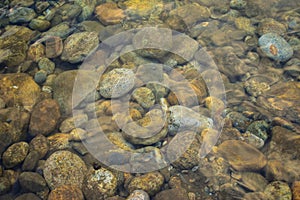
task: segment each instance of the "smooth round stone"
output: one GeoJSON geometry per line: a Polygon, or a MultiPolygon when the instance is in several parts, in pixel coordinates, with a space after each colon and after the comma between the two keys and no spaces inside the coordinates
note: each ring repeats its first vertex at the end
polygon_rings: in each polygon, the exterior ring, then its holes
{"type": "Polygon", "coordinates": [[[267,185],[267,186],[264,191],[264,193],[273,197],[274,199],[279,200],[292,200],[292,192],[288,184],[284,182],[280,181],[274,181],[267,185]]]}
{"type": "Polygon", "coordinates": [[[61,58],[63,61],[67,61],[71,63],[77,63],[83,61],[85,57],[97,47],[99,42],[98,35],[97,33],[93,32],[81,32],[79,33],[75,33],[70,36],[65,40],[64,44],[64,48],[62,53],[61,58]]]}
{"type": "Polygon", "coordinates": [[[96,7],[95,12],[96,15],[99,20],[100,21],[105,25],[117,24],[121,22],[125,16],[125,15],[122,9],[118,8],[117,4],[112,2],[108,2],[100,5],[96,7]]]}
{"type": "Polygon", "coordinates": [[[158,193],[154,198],[154,200],[189,200],[189,197],[185,189],[178,187],[180,188],[176,188],[164,190],[158,193]]]}
{"type": "Polygon", "coordinates": [[[55,188],[60,186],[69,184],[72,185],[76,185],[81,188],[87,169],[85,164],[81,158],[75,154],[68,151],[57,151],[51,155],[45,162],[44,175],[46,181],[51,190],[55,189],[55,188]]]}
{"type": "Polygon", "coordinates": [[[277,34],[275,33],[268,33],[261,36],[258,41],[260,47],[266,56],[277,61],[286,61],[290,59],[293,55],[293,50],[286,40],[277,34]]]}
{"type": "Polygon", "coordinates": [[[47,72],[47,76],[49,74],[52,74],[54,71],[55,67],[55,63],[50,60],[51,59],[45,58],[41,58],[43,59],[39,60],[38,65],[40,70],[45,70],[43,71],[47,72]]]}
{"type": "Polygon", "coordinates": [[[3,163],[6,168],[10,168],[14,167],[19,164],[23,162],[27,155],[29,150],[29,146],[28,143],[24,142],[20,142],[12,145],[4,152],[2,157],[3,163]]]}
{"type": "Polygon", "coordinates": [[[46,181],[45,180],[42,176],[37,173],[33,172],[24,172],[20,174],[19,179],[20,184],[22,188],[31,192],[37,192],[45,190],[47,187],[46,181]]]}
{"type": "Polygon", "coordinates": [[[36,72],[34,76],[34,79],[36,83],[41,84],[45,82],[47,78],[47,72],[43,70],[40,70],[36,72]]]}
{"type": "Polygon", "coordinates": [[[268,137],[268,135],[267,131],[269,127],[267,123],[266,122],[262,120],[263,121],[255,121],[252,123],[247,127],[247,131],[255,135],[260,138],[264,141],[266,141],[268,137]]]}
{"type": "Polygon", "coordinates": [[[30,22],[36,15],[35,11],[33,9],[24,7],[20,7],[13,9],[11,13],[9,15],[9,21],[12,23],[23,23],[30,22]]]}
{"type": "Polygon", "coordinates": [[[78,5],[82,8],[82,11],[78,17],[79,21],[84,21],[90,17],[92,15],[96,5],[99,1],[95,0],[74,0],[74,3],[78,5]]]}
{"type": "Polygon", "coordinates": [[[40,19],[35,19],[31,20],[31,21],[29,25],[30,28],[34,30],[43,31],[47,30],[51,25],[51,24],[48,20],[40,19]]]}
{"type": "Polygon", "coordinates": [[[34,150],[32,151],[30,151],[24,161],[22,166],[22,170],[25,171],[33,171],[37,165],[37,164],[39,160],[39,152],[34,150]]]}
{"type": "Polygon", "coordinates": [[[263,154],[258,150],[254,147],[244,142],[236,140],[227,140],[222,143],[222,144],[218,146],[218,152],[221,156],[225,158],[234,169],[238,171],[258,171],[262,169],[267,163],[267,160],[264,154],[263,154]]]}
{"type": "Polygon", "coordinates": [[[47,153],[49,149],[49,142],[47,138],[43,135],[40,134],[38,135],[32,139],[30,143],[29,144],[30,151],[37,151],[39,154],[39,159],[42,159],[47,153]]]}
{"type": "Polygon", "coordinates": [[[100,93],[101,95],[106,98],[117,98],[122,96],[128,93],[134,86],[134,81],[135,77],[133,71],[129,69],[123,68],[116,68],[118,69],[114,69],[106,74],[104,74],[104,78],[103,79],[100,83],[100,89],[99,87],[100,93]]]}
{"type": "Polygon", "coordinates": [[[156,194],[160,190],[163,185],[164,181],[164,177],[158,172],[152,172],[136,177],[134,177],[130,182],[128,186],[128,191],[131,193],[136,190],[142,190],[146,192],[150,195],[152,196],[156,194]]]}
{"type": "Polygon", "coordinates": [[[230,3],[230,7],[234,9],[241,10],[245,8],[247,4],[247,1],[243,0],[231,0],[230,3]]]}
{"type": "Polygon", "coordinates": [[[257,29],[258,34],[261,35],[268,33],[275,33],[279,35],[284,35],[286,33],[286,29],[285,25],[271,18],[266,18],[268,19],[263,19],[259,24],[258,28],[257,29]]]}
{"type": "Polygon", "coordinates": [[[15,200],[40,200],[40,198],[36,195],[32,193],[27,193],[23,194],[17,197],[15,200]]]}
{"type": "Polygon", "coordinates": [[[169,131],[170,133],[175,134],[179,131],[190,130],[196,130],[200,132],[204,129],[207,128],[211,128],[213,125],[213,120],[200,114],[189,108],[183,106],[177,105],[173,106],[172,105],[169,109],[170,113],[168,121],[169,121],[169,126],[168,124],[169,131]]]}
{"type": "Polygon", "coordinates": [[[145,87],[141,87],[134,90],[132,95],[134,100],[136,100],[142,107],[147,109],[153,106],[155,102],[155,97],[153,93],[149,88],[145,87]]]}
{"type": "Polygon", "coordinates": [[[125,199],[128,200],[150,200],[150,197],[149,196],[145,191],[141,190],[135,190],[125,199]]]}

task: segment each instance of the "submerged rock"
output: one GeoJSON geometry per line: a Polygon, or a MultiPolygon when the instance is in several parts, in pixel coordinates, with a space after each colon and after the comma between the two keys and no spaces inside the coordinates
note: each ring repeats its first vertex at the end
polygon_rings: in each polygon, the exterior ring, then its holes
{"type": "Polygon", "coordinates": [[[80,188],[76,186],[72,185],[63,185],[59,187],[58,187],[51,191],[48,197],[48,200],[58,200],[69,199],[84,200],[84,197],[82,192],[80,188]]]}
{"type": "Polygon", "coordinates": [[[293,55],[293,48],[289,45],[285,39],[275,33],[266,33],[259,38],[258,42],[261,49],[264,53],[267,56],[277,61],[286,61],[290,59],[293,55]]]}
{"type": "Polygon", "coordinates": [[[11,23],[23,23],[30,22],[36,15],[35,11],[33,9],[25,7],[20,7],[13,9],[11,13],[9,15],[9,19],[11,23]]]}
{"type": "Polygon", "coordinates": [[[95,12],[96,15],[99,20],[99,21],[105,25],[109,25],[116,24],[120,23],[125,16],[122,9],[118,8],[117,4],[116,4],[112,2],[108,2],[100,5],[96,7],[95,12]]]}

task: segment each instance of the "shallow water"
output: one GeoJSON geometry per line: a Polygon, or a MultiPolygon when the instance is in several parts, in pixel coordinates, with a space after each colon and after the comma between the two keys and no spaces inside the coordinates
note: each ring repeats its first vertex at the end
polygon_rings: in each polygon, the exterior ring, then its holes
{"type": "Polygon", "coordinates": [[[64,0],[58,1],[8,0],[0,3],[0,199],[84,199],[88,200],[101,199],[141,199],[145,200],[184,199],[190,200],[229,199],[299,199],[300,175],[300,82],[300,2],[292,0],[186,0],[182,1],[156,0],[128,0],[116,1],[94,0],[64,0]]]}

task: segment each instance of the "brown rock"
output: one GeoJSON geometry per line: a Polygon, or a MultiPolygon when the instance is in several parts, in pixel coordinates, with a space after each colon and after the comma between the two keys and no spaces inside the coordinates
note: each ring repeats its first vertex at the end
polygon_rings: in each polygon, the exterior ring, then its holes
{"type": "Polygon", "coordinates": [[[173,189],[165,190],[159,193],[155,196],[154,200],[189,200],[187,192],[183,189],[177,188],[175,189],[173,189]]]}
{"type": "Polygon", "coordinates": [[[80,188],[76,186],[70,185],[63,185],[61,186],[60,186],[51,191],[48,197],[48,200],[84,200],[84,197],[82,192],[80,188]]]}
{"type": "Polygon", "coordinates": [[[27,194],[23,194],[17,197],[15,200],[40,200],[40,198],[36,195],[32,193],[25,193],[27,194]]]}
{"type": "Polygon", "coordinates": [[[236,140],[227,140],[229,141],[224,141],[218,148],[218,152],[221,156],[225,158],[234,169],[238,171],[258,171],[262,169],[267,163],[266,157],[258,150],[254,147],[244,142],[236,140]]]}
{"type": "Polygon", "coordinates": [[[59,106],[56,100],[50,99],[45,99],[37,104],[34,108],[32,113],[30,122],[29,129],[31,135],[34,136],[39,135],[37,134],[47,135],[52,132],[55,128],[58,121],[60,117],[60,111],[59,106]]]}
{"type": "Polygon", "coordinates": [[[108,2],[100,5],[96,7],[95,11],[96,15],[100,22],[101,22],[105,25],[109,25],[116,24],[120,23],[123,18],[125,18],[125,16],[122,9],[118,8],[117,4],[112,2],[108,2]]]}
{"type": "Polygon", "coordinates": [[[22,188],[31,192],[38,192],[43,190],[46,189],[47,185],[45,180],[42,176],[37,173],[33,172],[24,172],[20,174],[19,181],[22,188]]]}
{"type": "Polygon", "coordinates": [[[293,184],[292,188],[293,200],[300,200],[300,181],[295,181],[293,184]]]}
{"type": "Polygon", "coordinates": [[[3,163],[6,168],[10,168],[14,167],[19,164],[23,162],[27,155],[29,150],[29,146],[28,143],[24,142],[18,142],[20,143],[16,143],[8,147],[6,151],[3,154],[2,159],[3,163]]]}
{"type": "Polygon", "coordinates": [[[22,73],[19,73],[15,74],[1,74],[0,77],[0,95],[3,99],[8,107],[19,105],[23,106],[25,109],[31,111],[33,107],[37,102],[40,95],[40,88],[29,75],[22,73]]]}
{"type": "Polygon", "coordinates": [[[42,159],[47,153],[49,149],[49,143],[48,139],[44,136],[40,134],[38,135],[31,140],[30,144],[29,148],[30,146],[30,151],[37,151],[39,154],[39,159],[42,159]]]}

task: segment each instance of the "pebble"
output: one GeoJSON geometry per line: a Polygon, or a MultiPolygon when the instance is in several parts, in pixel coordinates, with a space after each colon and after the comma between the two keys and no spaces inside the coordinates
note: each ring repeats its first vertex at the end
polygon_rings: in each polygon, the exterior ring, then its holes
{"type": "Polygon", "coordinates": [[[263,154],[258,150],[254,147],[244,142],[236,140],[227,140],[222,143],[222,144],[218,146],[218,151],[229,163],[235,170],[240,171],[258,171],[262,169],[267,163],[267,160],[264,154],[263,154]]]}
{"type": "Polygon", "coordinates": [[[125,199],[128,200],[150,200],[150,197],[149,196],[145,191],[141,190],[135,190],[125,199]]]}
{"type": "Polygon", "coordinates": [[[154,27],[148,27],[142,29],[135,34],[132,40],[132,43],[135,50],[137,50],[137,53],[143,57],[152,58],[161,58],[167,54],[172,48],[172,31],[169,29],[162,29],[154,27]]]}
{"type": "Polygon", "coordinates": [[[78,17],[79,21],[84,21],[88,19],[92,14],[98,1],[96,0],[74,0],[74,3],[78,5],[82,8],[82,10],[79,16],[78,17]]]}
{"type": "Polygon", "coordinates": [[[96,15],[100,22],[106,25],[118,24],[119,23],[125,18],[125,14],[124,14],[122,9],[118,8],[117,4],[113,2],[109,2],[100,5],[96,7],[95,12],[96,15]]]}
{"type": "Polygon", "coordinates": [[[150,16],[148,15],[154,14],[154,13],[158,15],[161,11],[163,7],[163,2],[160,0],[127,0],[120,4],[120,6],[125,12],[128,19],[136,20],[137,19],[146,18],[150,16]]]}
{"type": "Polygon", "coordinates": [[[62,185],[70,184],[75,185],[81,188],[82,186],[85,175],[87,169],[85,164],[80,157],[75,154],[68,151],[55,151],[46,161],[44,171],[44,177],[47,183],[51,190],[52,190],[62,185]]]}
{"type": "Polygon", "coordinates": [[[18,7],[14,9],[13,9],[11,13],[9,15],[9,21],[12,23],[23,23],[30,22],[36,15],[35,11],[33,9],[25,7],[18,7]]]}
{"type": "Polygon", "coordinates": [[[34,108],[31,115],[29,127],[29,131],[32,136],[35,136],[39,134],[46,135],[50,133],[55,129],[59,119],[60,119],[60,109],[58,104],[56,100],[50,99],[45,99],[38,103],[34,108]]]}
{"type": "Polygon", "coordinates": [[[23,171],[33,171],[37,165],[39,160],[40,155],[38,151],[33,150],[29,152],[23,163],[22,168],[23,171]]]}
{"type": "Polygon", "coordinates": [[[19,177],[19,181],[22,188],[30,192],[39,192],[44,190],[48,187],[47,186],[45,179],[42,176],[37,173],[33,172],[22,172],[19,177]]]}
{"type": "Polygon", "coordinates": [[[50,3],[48,2],[36,2],[35,7],[36,12],[40,14],[41,13],[47,9],[50,5],[50,3]]]}
{"type": "Polygon", "coordinates": [[[244,9],[247,5],[247,1],[243,0],[231,0],[230,3],[230,7],[234,9],[240,10],[244,9]]]}
{"type": "Polygon", "coordinates": [[[233,112],[228,113],[225,117],[231,119],[233,127],[234,127],[241,131],[241,132],[245,132],[246,129],[250,122],[251,121],[242,114],[238,112],[233,111],[233,112]]]}
{"type": "Polygon", "coordinates": [[[206,117],[198,113],[191,109],[183,106],[177,105],[169,107],[169,111],[170,113],[168,121],[169,123],[168,127],[169,133],[173,134],[173,135],[177,133],[178,131],[191,130],[196,130],[200,132],[205,128],[209,128],[213,126],[213,122],[211,118],[206,117]]]}
{"type": "Polygon", "coordinates": [[[69,23],[65,22],[61,23],[57,25],[52,27],[47,31],[42,33],[41,36],[42,37],[48,36],[51,37],[53,36],[62,38],[63,39],[67,38],[67,37],[75,30],[70,27],[69,23]]]}
{"type": "Polygon", "coordinates": [[[48,200],[66,200],[70,199],[79,200],[84,200],[84,197],[82,192],[80,188],[76,186],[70,185],[64,185],[60,186],[51,191],[48,197],[48,200]]]}
{"type": "Polygon", "coordinates": [[[84,182],[83,187],[83,192],[87,200],[88,199],[94,200],[101,199],[105,199],[114,195],[115,195],[119,182],[119,178],[116,174],[109,170],[104,168],[101,168],[97,170],[91,170],[87,175],[84,182]]]}
{"type": "Polygon", "coordinates": [[[53,152],[58,150],[62,150],[71,149],[71,143],[69,141],[69,134],[63,133],[56,133],[52,135],[48,137],[47,137],[49,141],[49,152],[53,152]]]}
{"type": "MultiPolygon", "coordinates": [[[[61,55],[63,50],[63,43],[61,38],[56,36],[49,36],[51,37],[46,37],[45,44],[45,54],[47,58],[55,58],[61,55]]],[[[53,66],[54,65],[49,63],[51,62],[47,62],[47,65],[49,65],[49,70],[45,70],[48,71],[52,70],[53,66]]]]}
{"type": "Polygon", "coordinates": [[[154,200],[190,200],[188,195],[185,189],[181,188],[172,189],[168,189],[160,192],[156,195],[155,194],[154,200]]]}
{"type": "Polygon", "coordinates": [[[9,178],[4,177],[0,177],[0,195],[1,195],[5,194],[9,192],[11,188],[11,184],[9,180],[7,179],[9,178]]]}
{"type": "Polygon", "coordinates": [[[300,181],[296,181],[294,182],[293,183],[292,188],[293,200],[299,200],[300,198],[300,181]]]}
{"type": "Polygon", "coordinates": [[[38,196],[32,193],[26,193],[24,194],[23,194],[17,197],[15,200],[41,200],[38,196]]]}
{"type": "Polygon", "coordinates": [[[29,146],[28,143],[24,142],[18,142],[8,147],[6,151],[4,152],[2,156],[3,164],[6,168],[12,168],[23,162],[27,155],[29,150],[29,146]]]}
{"type": "Polygon", "coordinates": [[[29,58],[35,62],[37,62],[42,58],[45,56],[45,46],[43,44],[39,43],[35,43],[31,45],[30,45],[27,53],[28,57],[29,58]]]}
{"type": "Polygon", "coordinates": [[[41,84],[45,82],[47,78],[47,72],[43,70],[40,70],[36,72],[34,76],[34,80],[37,84],[41,84]]]}
{"type": "Polygon", "coordinates": [[[39,159],[43,159],[49,150],[49,142],[47,138],[44,135],[40,134],[39,134],[36,136],[30,141],[29,146],[30,151],[37,151],[39,154],[39,159]]]}
{"type": "Polygon", "coordinates": [[[255,121],[250,124],[247,128],[246,131],[247,131],[255,135],[260,138],[264,141],[266,141],[268,138],[268,134],[267,132],[269,127],[267,123],[266,122],[261,120],[262,121],[255,121]]]}
{"type": "Polygon", "coordinates": [[[119,69],[114,69],[111,71],[105,74],[104,75],[103,79],[101,80],[100,85],[99,91],[102,96],[106,98],[117,98],[122,96],[126,94],[134,87],[134,83],[135,79],[133,71],[129,69],[123,68],[117,68],[119,69]]]}
{"type": "Polygon", "coordinates": [[[268,33],[272,33],[277,34],[282,36],[283,35],[286,33],[286,29],[285,25],[271,18],[267,18],[260,21],[260,22],[258,26],[257,31],[259,35],[263,35],[268,33]]]}
{"type": "Polygon", "coordinates": [[[283,62],[289,60],[293,55],[293,48],[288,44],[286,40],[277,34],[275,33],[268,33],[261,36],[258,41],[260,47],[264,54],[268,57],[275,60],[275,61],[279,61],[283,62]]]}
{"type": "Polygon", "coordinates": [[[71,63],[77,63],[83,61],[87,55],[93,51],[98,45],[99,41],[98,36],[98,34],[94,32],[82,32],[78,33],[75,33],[68,37],[64,42],[64,46],[61,58],[63,61],[67,61],[71,63]]]}
{"type": "Polygon", "coordinates": [[[155,101],[155,97],[151,90],[149,88],[145,87],[142,87],[135,89],[132,94],[133,99],[136,100],[138,104],[142,106],[143,108],[148,109],[152,107],[154,105],[155,101]]]}
{"type": "Polygon", "coordinates": [[[51,24],[48,20],[40,19],[37,18],[32,20],[31,21],[29,25],[30,28],[34,30],[43,31],[48,30],[46,29],[50,28],[51,24]]]}
{"type": "Polygon", "coordinates": [[[266,188],[265,187],[264,193],[273,197],[274,199],[279,200],[292,200],[292,192],[288,184],[284,182],[280,181],[275,181],[270,183],[269,183],[266,188]]]}
{"type": "MultiPolygon", "coordinates": [[[[47,74],[48,75],[53,73],[55,68],[55,63],[50,60],[51,59],[45,58],[43,58],[39,60],[38,65],[39,69],[45,71],[47,74]]],[[[47,45],[46,47],[46,56],[47,54],[47,45]]]]}
{"type": "Polygon", "coordinates": [[[88,120],[88,116],[85,114],[79,114],[77,115],[72,116],[74,117],[70,117],[64,120],[61,124],[59,128],[60,131],[64,133],[67,133],[73,130],[73,129],[82,127],[86,124],[88,120]]]}
{"type": "Polygon", "coordinates": [[[139,176],[133,178],[128,185],[128,191],[131,193],[136,190],[142,190],[146,192],[151,196],[152,196],[159,192],[164,182],[164,177],[158,172],[152,172],[139,176]]]}

